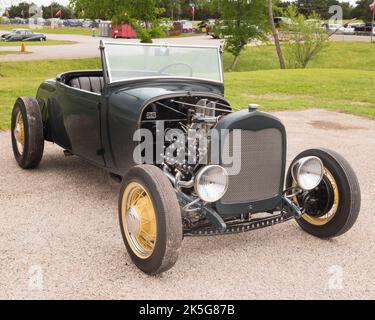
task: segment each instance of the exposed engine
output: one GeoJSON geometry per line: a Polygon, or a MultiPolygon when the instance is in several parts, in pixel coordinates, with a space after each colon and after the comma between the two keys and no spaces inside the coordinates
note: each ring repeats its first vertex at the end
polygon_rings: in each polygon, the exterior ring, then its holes
{"type": "MultiPolygon", "coordinates": [[[[201,167],[210,163],[210,139],[211,131],[222,117],[232,112],[228,102],[222,99],[202,96],[186,96],[160,100],[152,103],[145,108],[142,120],[142,128],[151,130],[154,136],[155,146],[156,141],[164,137],[162,151],[155,147],[155,161],[169,178],[178,190],[182,190],[186,195],[191,195],[193,199],[197,199],[194,193],[194,181],[197,173],[201,167]]],[[[187,212],[191,210],[191,206],[185,208],[187,212]]]]}

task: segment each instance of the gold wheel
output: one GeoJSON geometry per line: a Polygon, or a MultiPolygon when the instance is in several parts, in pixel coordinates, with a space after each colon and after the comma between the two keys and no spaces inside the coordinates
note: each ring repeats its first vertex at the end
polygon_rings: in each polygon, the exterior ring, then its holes
{"type": "MultiPolygon", "coordinates": [[[[323,226],[327,224],[333,219],[337,212],[339,205],[340,198],[338,186],[336,181],[334,178],[332,173],[326,168],[324,170],[324,176],[329,182],[332,188],[333,192],[333,204],[330,210],[322,216],[320,217],[316,217],[306,214],[305,214],[301,217],[307,222],[312,225],[317,226],[323,226]]],[[[293,185],[294,189],[297,185],[293,180],[293,185]]],[[[295,196],[294,200],[298,205],[298,200],[295,196]]]]}
{"type": "Polygon", "coordinates": [[[16,140],[18,152],[21,154],[23,154],[24,147],[25,143],[25,133],[24,122],[22,114],[20,110],[19,110],[16,116],[14,131],[13,133],[16,140]]]}
{"type": "Polygon", "coordinates": [[[145,189],[140,183],[132,182],[125,188],[122,204],[122,222],[126,238],[128,243],[135,255],[141,259],[148,259],[153,254],[155,247],[157,236],[157,225],[155,209],[151,198],[145,189]]]}

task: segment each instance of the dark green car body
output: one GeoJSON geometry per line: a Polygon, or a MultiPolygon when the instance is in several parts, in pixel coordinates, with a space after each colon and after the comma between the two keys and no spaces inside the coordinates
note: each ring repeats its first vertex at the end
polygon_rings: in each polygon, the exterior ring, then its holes
{"type": "MultiPolygon", "coordinates": [[[[214,99],[221,102],[222,107],[231,110],[229,103],[224,99],[224,85],[220,82],[188,78],[169,78],[163,77],[110,83],[107,75],[105,58],[102,57],[103,70],[85,71],[72,71],[64,73],[42,83],[37,93],[37,100],[42,112],[45,139],[54,143],[73,154],[83,158],[113,174],[123,177],[130,169],[136,165],[133,152],[139,143],[134,140],[134,133],[149,121],[145,117],[145,110],[156,101],[167,99],[182,98],[199,100],[204,99],[214,99]],[[80,78],[79,88],[74,86],[80,78]]],[[[278,169],[278,173],[270,184],[264,184],[265,192],[272,183],[273,194],[266,193],[266,197],[252,201],[243,201],[236,203],[225,203],[219,200],[215,206],[220,215],[229,217],[236,216],[249,211],[262,212],[280,209],[285,179],[286,153],[286,131],[280,120],[268,114],[256,110],[252,112],[248,110],[232,113],[219,122],[217,128],[230,130],[234,129],[247,130],[251,132],[261,132],[268,129],[277,130],[278,136],[275,142],[280,148],[277,154],[269,164],[278,169]]],[[[261,160],[253,165],[264,166],[261,160]]],[[[258,178],[263,181],[263,176],[258,178]]],[[[237,184],[233,179],[233,185],[237,184]]]]}
{"type": "Polygon", "coordinates": [[[189,95],[218,97],[222,99],[224,91],[223,86],[209,81],[186,79],[176,79],[144,80],[107,85],[104,79],[102,92],[99,94],[71,87],[67,83],[72,76],[91,77],[101,77],[103,71],[75,71],[62,74],[53,79],[48,80],[42,83],[37,93],[37,99],[42,111],[46,139],[55,143],[67,150],[111,172],[121,176],[134,165],[133,158],[133,151],[136,145],[133,141],[134,132],[140,127],[142,110],[155,99],[189,95]]]}

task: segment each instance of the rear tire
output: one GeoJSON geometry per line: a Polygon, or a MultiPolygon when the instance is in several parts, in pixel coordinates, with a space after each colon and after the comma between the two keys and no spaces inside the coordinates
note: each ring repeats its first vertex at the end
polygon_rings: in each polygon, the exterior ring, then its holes
{"type": "MultiPolygon", "coordinates": [[[[359,183],[355,173],[349,163],[340,155],[333,151],[325,149],[311,149],[303,152],[297,156],[293,163],[302,157],[315,156],[321,159],[325,168],[324,180],[331,185],[331,201],[329,207],[319,217],[306,214],[297,221],[303,230],[310,234],[320,238],[331,238],[340,236],[349,231],[355,223],[359,215],[361,204],[361,195],[359,183]]],[[[290,169],[289,169],[286,186],[288,188],[294,187],[294,183],[290,169]]],[[[294,200],[299,205],[298,201],[294,200]]]]}
{"type": "Polygon", "coordinates": [[[121,231],[125,245],[130,256],[135,265],[146,274],[152,275],[156,275],[166,271],[173,267],[177,261],[183,237],[182,232],[182,221],[180,208],[176,194],[170,182],[160,169],[154,166],[146,165],[133,167],[122,181],[119,199],[119,218],[121,231]]]}
{"type": "Polygon", "coordinates": [[[11,135],[13,151],[16,160],[19,166],[24,169],[32,169],[38,166],[42,158],[44,150],[44,138],[42,117],[38,102],[33,97],[21,97],[17,99],[12,112],[11,129],[11,135]]]}

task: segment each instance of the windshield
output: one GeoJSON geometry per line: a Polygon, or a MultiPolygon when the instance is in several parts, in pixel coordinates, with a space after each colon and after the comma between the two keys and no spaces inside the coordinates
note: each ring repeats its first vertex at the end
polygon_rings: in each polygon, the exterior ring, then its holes
{"type": "Polygon", "coordinates": [[[105,48],[106,68],[108,69],[109,81],[112,82],[135,79],[168,77],[179,78],[194,78],[214,81],[219,82],[223,82],[222,73],[221,57],[219,47],[213,47],[183,46],[159,44],[138,44],[106,43],[105,48]]]}

